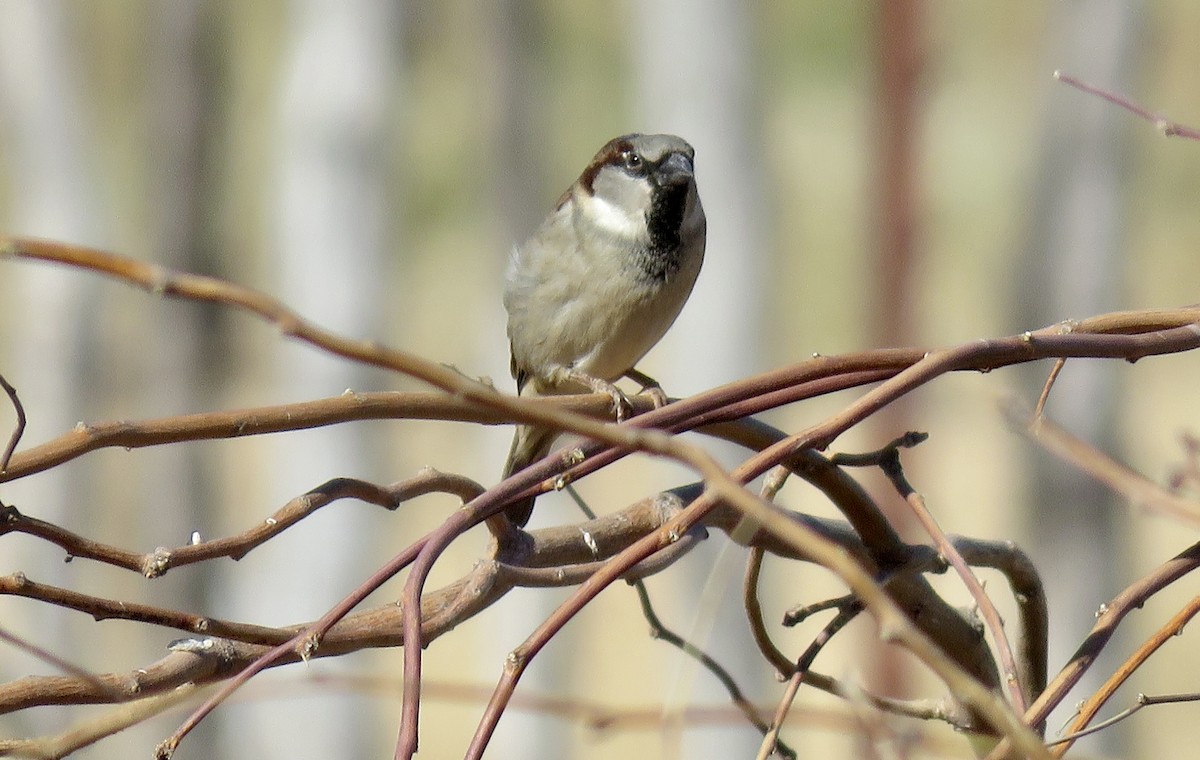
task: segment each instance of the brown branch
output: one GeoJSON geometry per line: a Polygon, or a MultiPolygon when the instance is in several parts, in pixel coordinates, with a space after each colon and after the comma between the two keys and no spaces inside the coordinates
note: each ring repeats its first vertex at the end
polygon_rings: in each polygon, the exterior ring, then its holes
{"type": "Polygon", "coordinates": [[[357,479],[339,478],[327,482],[292,500],[263,521],[235,536],[172,548],[159,548],[149,553],[135,553],[107,544],[91,540],[47,522],[22,514],[13,506],[0,507],[0,536],[9,533],[21,533],[37,537],[60,547],[72,558],[83,558],[138,572],[149,578],[159,577],[172,568],[224,557],[238,560],[254,549],[330,503],[343,499],[354,499],[393,510],[403,502],[431,492],[447,492],[467,501],[485,489],[474,482],[461,476],[442,473],[426,467],[413,478],[387,486],[381,486],[357,479]]]}
{"type": "MultiPolygon", "coordinates": [[[[820,357],[711,391],[649,413],[620,428],[586,423],[577,416],[527,400],[499,394],[489,385],[472,381],[453,369],[368,342],[349,340],[307,324],[293,312],[265,294],[208,277],[172,273],[155,266],[95,250],[46,241],[0,237],[0,254],[60,263],[106,274],[157,293],[226,305],[252,313],[280,328],[285,334],[344,358],[409,374],[444,389],[462,404],[501,413],[511,421],[533,422],[575,432],[630,450],[647,447],[631,427],[668,427],[690,417],[693,425],[711,424],[822,393],[883,379],[928,357],[928,352],[915,349],[892,349],[835,357],[820,357]]],[[[1197,334],[1166,332],[1200,320],[1200,306],[1185,309],[1116,312],[1073,323],[1056,325],[1015,337],[971,343],[958,352],[960,364],[940,371],[965,370],[985,371],[1009,364],[1062,356],[1119,357],[1128,359],[1195,348],[1197,334]],[[1114,340],[1078,340],[1082,334],[1107,335],[1114,340]],[[1134,337],[1143,332],[1142,339],[1120,340],[1117,336],[1134,337]]]]}
{"type": "MultiPolygon", "coordinates": [[[[505,424],[515,421],[508,414],[440,393],[418,392],[364,392],[289,404],[165,417],[138,421],[112,421],[77,425],[73,430],[16,454],[8,470],[0,473],[0,482],[15,480],[47,470],[91,452],[106,448],[136,449],[190,441],[235,439],[242,437],[308,429],[363,420],[392,420],[411,419],[465,422],[483,424],[505,424]]],[[[611,417],[611,399],[601,393],[530,400],[535,404],[569,411],[599,419],[611,417]]],[[[629,399],[637,414],[652,409],[652,402],[648,397],[634,396],[629,399]]]]}
{"type": "MultiPolygon", "coordinates": [[[[1102,684],[1100,688],[1079,707],[1078,714],[1069,729],[1069,733],[1076,736],[1085,729],[1101,708],[1142,664],[1169,640],[1180,635],[1186,625],[1200,610],[1200,596],[1196,596],[1157,631],[1102,684]]],[[[1062,757],[1073,743],[1074,739],[1070,739],[1054,747],[1052,751],[1055,757],[1062,757]]]]}
{"type": "MultiPolygon", "coordinates": [[[[505,669],[468,750],[467,757],[480,757],[527,664],[560,627],[625,570],[704,517],[723,498],[745,516],[794,546],[796,551],[836,573],[876,617],[884,640],[903,644],[934,671],[962,701],[981,714],[990,726],[1017,741],[1021,750],[1036,758],[1050,757],[1039,739],[1013,715],[1009,707],[970,675],[908,619],[902,609],[853,558],[834,544],[748,492],[738,489],[728,496],[709,489],[660,531],[647,536],[606,564],[605,568],[580,587],[506,659],[505,669]]],[[[760,474],[794,449],[807,448],[788,438],[753,457],[732,473],[740,482],[760,474]]],[[[838,417],[838,423],[854,415],[848,413],[838,417]]],[[[925,602],[934,596],[931,590],[922,597],[925,602]]],[[[929,625],[931,619],[924,618],[921,626],[929,625]]],[[[959,650],[946,650],[961,657],[959,650]]]]}
{"type": "MultiPolygon", "coordinates": [[[[840,433],[907,392],[950,370],[983,370],[1037,359],[1082,356],[1134,358],[1195,348],[1200,342],[1196,309],[1111,314],[1084,321],[928,353],[905,351],[868,353],[857,357],[820,358],[673,404],[620,427],[606,425],[502,395],[451,370],[373,344],[346,340],[308,325],[276,301],[261,294],[207,278],[171,275],[131,260],[51,243],[0,240],[0,253],[53,260],[94,269],[167,294],[224,303],[252,312],[292,336],[346,358],[409,373],[473,404],[499,410],[517,420],[571,430],[603,443],[592,449],[644,450],[678,459],[704,476],[708,492],[666,528],[626,551],[585,584],[569,604],[583,603],[630,567],[684,534],[721,500],[799,554],[832,568],[863,598],[886,634],[904,642],[992,725],[1021,740],[1023,749],[1041,757],[1041,748],[1003,709],[924,639],[927,624],[907,628],[902,609],[890,600],[891,589],[882,590],[853,558],[837,552],[836,545],[745,492],[704,453],[643,427],[727,422],[735,404],[742,413],[756,398],[771,394],[772,404],[857,383],[884,381],[837,416],[769,448],[739,471],[739,478],[786,461],[811,448],[827,446],[840,433]]],[[[427,568],[464,529],[498,512],[512,498],[544,487],[547,481],[563,472],[561,459],[549,458],[479,497],[469,509],[456,512],[437,532],[418,543],[417,557],[397,557],[370,582],[380,582],[412,559],[418,559],[407,585],[404,626],[411,645],[422,639],[421,588],[427,568]]],[[[416,699],[419,694],[420,646],[405,646],[407,699],[400,752],[415,750],[416,699]]],[[[567,608],[536,638],[575,614],[567,608]]],[[[319,630],[308,641],[316,643],[319,630]]]]}
{"type": "MultiPolygon", "coordinates": [[[[69,661],[30,641],[7,630],[0,628],[0,639],[58,669],[90,684],[94,687],[106,692],[112,697],[120,696],[118,691],[112,690],[88,670],[69,661]]],[[[4,583],[5,578],[0,578],[0,585],[4,583]]]]}
{"type": "Polygon", "coordinates": [[[773,752],[779,741],[778,736],[787,714],[791,708],[799,689],[817,656],[839,631],[861,612],[864,607],[856,600],[851,600],[839,608],[838,613],[822,630],[797,661],[792,675],[784,692],[779,701],[769,729],[766,733],[756,756],[757,760],[766,760],[773,752]]]}
{"type": "Polygon", "coordinates": [[[1037,698],[1046,686],[1048,663],[1048,632],[1049,622],[1048,603],[1041,579],[1031,559],[1011,541],[987,541],[960,536],[950,536],[949,541],[970,566],[997,570],[1004,575],[1019,612],[1019,627],[1021,631],[1019,665],[1024,667],[1021,680],[1027,689],[1027,702],[1037,698]]]}
{"type": "MultiPolygon", "coordinates": [[[[146,668],[148,679],[132,680],[126,675],[96,675],[92,682],[73,677],[28,678],[0,686],[0,714],[37,705],[103,703],[132,699],[167,690],[186,682],[207,683],[224,680],[258,663],[270,647],[286,647],[273,662],[263,665],[284,665],[306,657],[338,656],[366,648],[401,646],[405,642],[401,630],[402,609],[393,603],[343,616],[323,636],[320,647],[299,647],[315,623],[302,623],[276,628],[226,621],[172,610],[105,599],[40,584],[15,576],[0,577],[0,591],[10,592],[88,613],[100,619],[129,619],[202,635],[201,642],[212,642],[208,649],[180,648],[158,664],[146,668]],[[183,654],[201,658],[208,666],[203,670],[195,661],[178,657],[183,654]]],[[[498,558],[481,561],[465,576],[422,598],[423,641],[432,641],[497,602],[512,588],[523,585],[531,568],[547,568],[531,586],[574,586],[583,574],[575,569],[616,554],[642,535],[665,523],[683,508],[676,496],[644,500],[621,513],[607,515],[581,525],[563,526],[530,532],[526,553],[506,557],[530,563],[528,567],[510,565],[498,558]]],[[[667,568],[658,556],[631,569],[628,577],[642,577],[667,568]]]]}
{"type": "MultiPolygon", "coordinates": [[[[1026,702],[1020,679],[1024,669],[1018,666],[998,612],[978,579],[941,528],[926,505],[924,498],[907,480],[900,461],[899,448],[911,446],[925,439],[925,434],[911,433],[870,455],[863,455],[863,460],[854,464],[867,464],[873,459],[911,509],[932,541],[939,554],[953,567],[975,602],[989,630],[1003,670],[1003,676],[1014,709],[1024,712],[1026,702]]],[[[846,457],[833,457],[834,464],[846,462],[846,457]]]]}
{"type": "MultiPolygon", "coordinates": [[[[1097,622],[1068,662],[1027,710],[1024,717],[1030,725],[1041,725],[1051,710],[1064,699],[1095,661],[1116,631],[1117,627],[1130,612],[1141,608],[1151,596],[1200,567],[1200,543],[1195,543],[1122,591],[1107,604],[1102,605],[1097,615],[1097,622]]],[[[1006,738],[987,756],[987,760],[998,760],[1005,757],[1009,746],[1006,738]]]]}
{"type": "Polygon", "coordinates": [[[772,641],[766,629],[761,606],[757,593],[759,579],[765,550],[757,546],[750,549],[743,585],[743,603],[752,636],[761,653],[779,676],[786,677],[793,671],[793,664],[772,641]]]}
{"type": "Polygon", "coordinates": [[[0,740],[0,756],[12,756],[53,760],[57,760],[162,713],[193,697],[197,689],[196,685],[185,683],[168,692],[158,694],[124,705],[105,714],[83,722],[58,735],[31,739],[10,739],[0,740]]]}
{"type": "Polygon", "coordinates": [[[221,637],[248,643],[275,644],[288,639],[291,635],[284,629],[240,623],[148,605],[94,596],[31,580],[23,573],[15,573],[0,577],[0,595],[17,596],[90,614],[97,622],[116,619],[145,623],[202,635],[221,637]]]}

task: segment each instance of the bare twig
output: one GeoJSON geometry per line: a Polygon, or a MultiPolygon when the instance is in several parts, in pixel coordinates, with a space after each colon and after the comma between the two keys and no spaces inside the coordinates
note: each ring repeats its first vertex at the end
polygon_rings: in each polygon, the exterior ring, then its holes
{"type": "MultiPolygon", "coordinates": [[[[0,482],[14,480],[41,472],[103,448],[133,449],[166,445],[186,441],[219,440],[315,428],[364,420],[395,420],[412,419],[453,421],[486,424],[503,424],[515,421],[510,415],[440,393],[422,392],[348,392],[339,396],[289,404],[182,415],[136,421],[112,421],[77,425],[74,429],[53,439],[24,450],[14,456],[7,471],[0,474],[0,482]]],[[[610,419],[612,401],[603,393],[531,399],[531,403],[570,411],[598,419],[610,419]]],[[[651,400],[643,395],[629,398],[635,412],[641,413],[653,408],[651,400]]]]}
{"type": "Polygon", "coordinates": [[[1049,743],[1055,748],[1063,743],[1071,743],[1086,736],[1097,733],[1130,717],[1145,707],[1164,704],[1171,704],[1200,701],[1200,692],[1191,693],[1151,696],[1144,694],[1138,694],[1134,705],[1101,722],[1049,743]]]}
{"type": "MultiPolygon", "coordinates": [[[[796,663],[786,658],[770,640],[765,628],[760,604],[757,597],[758,576],[765,551],[761,546],[751,546],[743,590],[744,603],[753,636],[764,656],[781,677],[790,677],[796,670],[796,663]]],[[[924,720],[937,720],[948,723],[960,730],[966,730],[970,727],[960,721],[961,715],[942,701],[910,701],[887,698],[867,693],[861,693],[878,710],[893,714],[924,720]]],[[[803,675],[803,683],[832,695],[841,696],[847,692],[847,687],[835,679],[809,669],[803,675]]]]}
{"type": "Polygon", "coordinates": [[[30,739],[0,739],[0,756],[10,756],[56,760],[95,743],[116,733],[162,713],[193,697],[197,691],[197,686],[190,684],[184,684],[169,692],[145,698],[112,710],[105,714],[83,722],[60,735],[30,739]]]}
{"type": "MultiPolygon", "coordinates": [[[[81,667],[26,639],[0,627],[0,639],[32,655],[40,660],[76,677],[115,699],[120,698],[120,692],[116,689],[111,687],[85,668],[81,667]]],[[[0,578],[0,584],[4,579],[0,578]]]]}
{"type": "Polygon", "coordinates": [[[798,606],[788,610],[783,616],[782,623],[783,627],[794,627],[813,615],[831,609],[841,610],[853,605],[856,601],[852,595],[824,600],[814,603],[798,606]]]}
{"type": "Polygon", "coordinates": [[[0,508],[0,536],[6,533],[22,533],[34,536],[63,548],[69,557],[90,559],[141,573],[148,578],[160,577],[171,568],[224,557],[240,559],[249,552],[330,503],[343,499],[354,499],[393,510],[404,501],[433,492],[451,493],[466,501],[484,490],[477,483],[461,476],[444,474],[428,467],[412,478],[387,486],[381,486],[357,479],[339,478],[327,482],[292,500],[263,521],[235,536],[172,548],[159,548],[149,553],[135,553],[107,544],[91,540],[47,522],[21,514],[14,506],[0,508]]]}
{"type": "Polygon", "coordinates": [[[24,432],[27,422],[25,412],[16,390],[1,373],[0,376],[0,385],[8,396],[14,408],[17,418],[16,425],[0,458],[0,475],[6,473],[13,454],[24,432]]]}
{"type": "Polygon", "coordinates": [[[1034,417],[1038,418],[1042,417],[1046,405],[1051,391],[1066,363],[1066,359],[1058,359],[1054,363],[1050,372],[1044,384],[1035,407],[1034,413],[1034,417]]]}
{"type": "Polygon", "coordinates": [[[1134,103],[1124,96],[1083,82],[1076,78],[1060,71],[1054,71],[1054,78],[1084,92],[1097,96],[1126,110],[1151,123],[1166,137],[1177,136],[1193,140],[1200,140],[1200,131],[1171,121],[1162,116],[1134,103]]]}
{"type": "Polygon", "coordinates": [[[750,549],[743,585],[743,603],[753,638],[760,651],[779,676],[788,677],[794,669],[794,663],[787,658],[771,639],[766,629],[761,606],[757,592],[762,562],[765,552],[762,547],[755,546],[750,549]]]}
{"type": "MultiPolygon", "coordinates": [[[[637,593],[642,614],[650,625],[652,637],[676,647],[697,661],[706,669],[713,674],[726,690],[733,704],[760,733],[767,735],[771,726],[759,713],[755,705],[748,700],[732,675],[719,662],[696,646],[665,626],[655,612],[644,583],[640,582],[634,584],[637,593]]],[[[781,741],[777,740],[771,743],[771,747],[792,760],[796,757],[796,752],[781,741]]]]}
{"type": "Polygon", "coordinates": [[[990,633],[1003,669],[1003,677],[1009,691],[1009,696],[1014,708],[1023,712],[1026,705],[1025,695],[1020,680],[1020,675],[1023,671],[1016,662],[1002,621],[994,605],[978,579],[938,524],[926,504],[922,495],[913,488],[906,478],[900,460],[898,448],[900,444],[894,443],[878,452],[880,468],[912,510],[925,530],[930,536],[940,556],[944,557],[955,570],[977,605],[990,633]]]}
{"type": "Polygon", "coordinates": [[[1027,421],[1013,404],[1005,408],[1010,421],[1045,449],[1099,481],[1135,506],[1149,509],[1200,526],[1200,502],[1183,497],[1150,480],[1058,426],[1042,415],[1027,421]]]}
{"type": "MultiPolygon", "coordinates": [[[[206,648],[179,650],[157,664],[144,667],[131,674],[99,674],[91,680],[59,677],[32,677],[0,686],[0,714],[36,705],[120,702],[163,692],[184,683],[209,683],[225,679],[254,663],[272,646],[294,640],[297,634],[311,629],[311,622],[276,628],[226,621],[167,609],[99,598],[33,582],[23,576],[0,577],[0,591],[14,593],[75,609],[102,619],[128,619],[172,628],[205,637],[206,648]]],[[[544,567],[533,583],[542,586],[573,586],[593,572],[597,562],[622,550],[627,544],[669,519],[680,507],[660,498],[585,524],[531,531],[526,553],[519,558],[529,566],[516,567],[494,559],[478,562],[471,573],[438,590],[428,592],[422,600],[423,638],[430,642],[499,600],[513,587],[530,581],[529,575],[544,567]]],[[[317,650],[293,648],[270,664],[280,665],[297,661],[302,654],[314,657],[336,656],[372,647],[402,646],[401,609],[391,603],[347,615],[328,631],[317,650]]],[[[666,568],[659,556],[673,556],[668,551],[632,569],[630,575],[642,575],[666,568]]]]}
{"type": "Polygon", "coordinates": [[[759,747],[756,760],[766,760],[772,753],[779,742],[778,735],[799,689],[817,656],[839,631],[863,610],[862,604],[856,601],[852,601],[840,607],[838,613],[822,630],[797,661],[794,671],[780,700],[769,729],[759,747]]]}
{"type": "MultiPolygon", "coordinates": [[[[1132,611],[1141,608],[1145,601],[1159,591],[1200,567],[1200,543],[1195,543],[1124,590],[1098,611],[1097,622],[1066,665],[1026,711],[1025,720],[1031,725],[1041,725],[1051,710],[1064,698],[1091,666],[1112,637],[1122,620],[1132,611]]],[[[1005,757],[1010,745],[1006,738],[987,756],[987,760],[998,760],[1005,757]]]]}
{"type": "MultiPolygon", "coordinates": [[[[1069,730],[1070,734],[1077,736],[1085,729],[1101,708],[1142,664],[1169,640],[1180,635],[1186,625],[1200,610],[1200,596],[1195,597],[1157,631],[1107,679],[1105,683],[1079,707],[1078,713],[1069,730]]],[[[1072,738],[1054,746],[1052,752],[1057,757],[1062,757],[1074,742],[1072,738]]]]}

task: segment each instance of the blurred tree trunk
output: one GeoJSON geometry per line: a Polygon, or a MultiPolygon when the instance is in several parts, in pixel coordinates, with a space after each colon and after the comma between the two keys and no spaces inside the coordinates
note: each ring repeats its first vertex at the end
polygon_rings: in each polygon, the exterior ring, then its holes
{"type": "MultiPolygon", "coordinates": [[[[635,4],[636,19],[632,24],[633,75],[639,98],[635,124],[639,130],[678,133],[695,146],[697,178],[708,221],[706,261],[688,306],[658,348],[648,357],[655,366],[666,367],[659,378],[669,395],[685,396],[763,369],[768,341],[764,334],[765,272],[770,268],[763,168],[769,157],[762,155],[761,110],[755,89],[753,5],[727,0],[699,4],[678,1],[635,4]]],[[[666,579],[652,579],[650,585],[665,621],[715,655],[748,689],[751,698],[774,698],[770,693],[756,693],[753,685],[766,683],[764,665],[745,638],[744,622],[733,615],[717,615],[715,620],[698,619],[716,594],[722,609],[737,608],[744,554],[736,548],[722,553],[722,544],[712,539],[666,579]]],[[[668,733],[667,757],[751,757],[761,738],[746,725],[716,727],[687,726],[681,744],[672,744],[668,733]]],[[[729,697],[710,675],[679,652],[663,652],[663,657],[679,657],[683,684],[668,684],[667,720],[694,701],[722,703],[729,697]]]]}
{"type": "MultiPolygon", "coordinates": [[[[391,5],[365,0],[329,4],[312,0],[295,0],[288,6],[277,102],[262,105],[277,110],[276,175],[268,184],[268,249],[275,269],[268,289],[316,323],[349,336],[382,339],[384,299],[395,296],[383,288],[391,225],[385,187],[392,100],[399,68],[400,14],[391,5]]],[[[366,510],[339,510],[327,530],[300,530],[289,536],[286,555],[270,555],[259,571],[269,586],[232,579],[227,586],[241,596],[235,602],[243,618],[277,622],[317,615],[360,583],[379,528],[366,510]]],[[[375,704],[364,695],[320,695],[320,720],[296,720],[298,706],[290,700],[246,704],[229,713],[227,747],[231,757],[369,757],[380,749],[362,742],[376,735],[375,704]]],[[[318,447],[309,436],[289,436],[274,443],[266,490],[271,504],[278,505],[333,476],[375,477],[387,456],[377,427],[345,426],[323,429],[318,447]]],[[[363,388],[377,375],[293,343],[275,343],[270,346],[276,366],[274,401],[315,398],[363,388]]],[[[361,662],[317,666],[325,672],[363,666],[361,662]]]]}
{"type": "MultiPolygon", "coordinates": [[[[496,120],[488,132],[496,143],[488,153],[498,159],[486,176],[490,200],[497,213],[499,231],[493,238],[508,242],[502,249],[483,254],[498,263],[489,296],[499,305],[510,246],[526,238],[549,210],[554,196],[533,190],[543,187],[548,164],[554,153],[549,142],[563,137],[546,135],[546,125],[538,122],[540,92],[536,90],[543,46],[547,44],[546,12],[527,0],[509,0],[480,6],[479,32],[491,79],[489,111],[496,120]]],[[[501,721],[487,757],[536,760],[565,757],[571,751],[574,729],[568,722],[541,710],[509,710],[501,721]]],[[[485,682],[495,670],[495,664],[529,635],[535,623],[548,617],[562,600],[555,595],[514,595],[492,636],[482,638],[472,656],[485,682]]],[[[580,693],[572,679],[586,679],[593,664],[570,656],[585,632],[569,626],[563,633],[562,646],[543,652],[521,680],[521,689],[536,694],[574,695],[580,693]]],[[[494,344],[481,353],[492,358],[496,353],[498,339],[502,366],[507,366],[508,347],[500,331],[479,330],[485,340],[494,344]]],[[[554,522],[546,518],[549,495],[540,501],[544,509],[535,511],[531,527],[554,522]]],[[[497,477],[504,451],[490,451],[491,461],[484,466],[497,477]]],[[[515,393],[514,381],[506,374],[495,379],[497,387],[515,393]]]]}
{"type": "MultiPolygon", "coordinates": [[[[63,239],[99,246],[109,242],[90,161],[96,155],[95,122],[80,84],[79,58],[72,54],[76,46],[65,7],[55,3],[20,3],[6,5],[0,27],[0,139],[11,186],[4,193],[11,201],[11,212],[0,224],[6,232],[63,239]]],[[[5,311],[18,316],[21,329],[4,336],[8,360],[0,370],[18,390],[29,418],[23,446],[60,434],[85,417],[96,384],[91,382],[98,328],[95,317],[98,281],[57,268],[5,266],[0,291],[5,299],[5,311]]],[[[88,519],[93,467],[72,467],[4,487],[4,500],[31,515],[85,532],[91,528],[88,519]]],[[[50,651],[88,666],[102,663],[86,656],[72,613],[46,605],[29,605],[7,598],[0,601],[0,618],[10,630],[31,638],[50,651]]],[[[75,567],[36,562],[46,549],[27,542],[6,542],[1,573],[23,570],[45,583],[64,584],[75,567]]],[[[8,648],[0,675],[7,679],[43,668],[8,648]]],[[[42,710],[23,731],[54,730],[60,717],[42,710]]],[[[5,398],[0,434],[6,441],[15,420],[5,398]]]]}
{"type": "MultiPolygon", "coordinates": [[[[1032,196],[1029,240],[1018,266],[1018,289],[1012,294],[1016,329],[1027,329],[1083,315],[1122,308],[1123,261],[1128,139],[1133,120],[1122,109],[1058,85],[1050,93],[1044,116],[1038,175],[1032,196]]],[[[1031,451],[1032,464],[1026,509],[1034,544],[1029,548],[1044,578],[1052,611],[1050,662],[1063,662],[1094,623],[1096,608],[1120,588],[1126,547],[1120,536],[1129,518],[1101,484],[1039,451],[1031,451]]],[[[1045,72],[1058,68],[1116,91],[1129,91],[1136,79],[1142,14],[1137,3],[1109,2],[1059,6],[1048,38],[1059,43],[1045,72]]],[[[1108,362],[1068,362],[1051,395],[1046,413],[1067,429],[1107,451],[1120,451],[1115,434],[1117,389],[1114,368],[1108,362]]],[[[1085,740],[1093,751],[1120,754],[1122,726],[1085,740]]],[[[1050,366],[1036,366],[1027,372],[1027,399],[1036,399],[1050,366]]],[[[1050,717],[1048,726],[1061,725],[1068,715],[1061,710],[1050,717]]],[[[1088,676],[1079,688],[1085,692],[1099,684],[1088,676]]],[[[1102,662],[1092,674],[1108,672],[1102,662]]]]}
{"type": "MultiPolygon", "coordinates": [[[[180,1],[151,6],[144,63],[149,74],[147,91],[141,95],[147,105],[143,154],[138,157],[148,191],[147,227],[136,232],[144,235],[145,257],[177,271],[213,273],[210,252],[215,212],[205,191],[207,174],[211,169],[211,132],[206,118],[218,110],[216,84],[203,58],[204,3],[199,0],[180,1]]],[[[221,358],[228,353],[227,337],[209,323],[216,309],[191,303],[150,306],[141,317],[147,350],[138,351],[138,373],[149,393],[140,414],[176,414],[210,409],[218,402],[221,358]],[[158,309],[171,309],[165,319],[158,309]]],[[[213,470],[203,447],[173,446],[160,451],[140,484],[141,498],[129,500],[130,508],[140,512],[131,518],[132,544],[145,546],[186,544],[193,530],[208,538],[216,510],[213,470]],[[161,509],[162,494],[171,494],[171,509],[161,509]]],[[[203,574],[192,573],[173,581],[177,604],[190,609],[201,603],[203,574]]]]}
{"type": "MultiPolygon", "coordinates": [[[[923,343],[917,327],[919,287],[916,277],[923,249],[919,226],[922,201],[919,178],[921,134],[921,82],[924,65],[924,4],[918,0],[882,0],[876,6],[875,34],[877,103],[873,170],[866,195],[875,244],[868,318],[872,327],[874,346],[905,346],[923,343]]],[[[875,638],[864,644],[870,653],[866,667],[869,686],[879,693],[900,697],[909,696],[912,671],[909,658],[899,656],[899,649],[880,645],[875,638]]],[[[917,415],[910,397],[904,397],[877,413],[870,426],[880,445],[912,428],[917,415]]],[[[918,527],[910,509],[887,484],[880,483],[869,489],[900,535],[911,535],[918,527]]]]}

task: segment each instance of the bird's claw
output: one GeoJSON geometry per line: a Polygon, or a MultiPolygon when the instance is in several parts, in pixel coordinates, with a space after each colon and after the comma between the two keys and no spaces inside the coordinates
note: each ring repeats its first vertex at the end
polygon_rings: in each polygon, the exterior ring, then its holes
{"type": "Polygon", "coordinates": [[[655,409],[659,409],[668,404],[670,400],[657,380],[635,368],[627,371],[625,376],[641,385],[641,393],[646,394],[650,398],[655,409]]]}
{"type": "Polygon", "coordinates": [[[589,378],[588,383],[594,392],[607,394],[612,402],[616,422],[620,423],[633,416],[633,405],[623,391],[614,384],[597,378],[589,378]]]}
{"type": "Polygon", "coordinates": [[[606,391],[612,400],[616,422],[620,423],[633,416],[634,410],[632,403],[624,393],[614,385],[610,385],[606,391]]]}
{"type": "Polygon", "coordinates": [[[650,397],[654,408],[658,409],[667,405],[670,400],[660,386],[651,386],[645,388],[642,392],[650,397]]]}

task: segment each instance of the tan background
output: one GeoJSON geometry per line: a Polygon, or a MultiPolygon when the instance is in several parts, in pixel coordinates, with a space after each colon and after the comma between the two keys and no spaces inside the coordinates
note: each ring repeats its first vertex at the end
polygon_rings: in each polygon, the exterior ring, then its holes
{"type": "MultiPolygon", "coordinates": [[[[500,280],[505,258],[605,139],[626,131],[675,131],[693,142],[710,231],[707,266],[683,318],[641,367],[679,396],[811,355],[874,348],[871,275],[879,265],[875,242],[878,37],[875,6],[863,3],[575,3],[183,2],[0,0],[0,230],[77,241],[273,292],[321,325],[404,348],[508,385],[500,280]]],[[[1150,126],[1052,81],[1056,67],[1117,88],[1183,122],[1199,125],[1200,7],[1192,3],[936,3],[924,4],[917,146],[918,235],[913,344],[936,345],[1010,333],[1100,311],[1194,303],[1200,276],[1200,146],[1160,138],[1150,126]]],[[[25,445],[45,441],[83,420],[134,419],[418,385],[317,356],[244,317],[159,299],[80,273],[0,261],[0,371],[20,390],[31,418],[25,445]]],[[[372,423],[300,434],[91,455],[45,475],[0,487],[0,498],[28,513],[139,551],[242,530],[293,496],[335,475],[393,482],[427,463],[492,483],[510,431],[449,424],[372,423]]],[[[1004,372],[942,379],[915,395],[914,423],[933,438],[909,458],[913,478],[948,531],[1023,542],[1052,576],[1053,669],[1090,626],[1096,606],[1191,540],[1190,532],[1104,501],[1085,486],[1033,487],[1027,466],[1041,457],[1002,425],[996,402],[1010,394],[1035,399],[1036,373],[1004,372]]],[[[341,503],[237,564],[179,570],[154,583],[82,562],[66,564],[47,546],[6,537],[0,569],[113,597],[176,605],[252,622],[283,623],[315,616],[455,505],[430,497],[393,514],[341,503]]],[[[399,676],[399,653],[385,651],[273,673],[210,723],[177,757],[389,757],[399,712],[394,679],[386,692],[305,684],[307,675],[399,676]]],[[[613,587],[543,654],[522,684],[532,694],[562,694],[623,708],[725,704],[710,677],[646,634],[631,592],[613,587]]],[[[1051,411],[1155,479],[1180,458],[1177,433],[1197,429],[1199,356],[1068,367],[1051,411]]],[[[757,738],[736,720],[683,730],[603,733],[513,710],[488,757],[751,757],[757,738]]],[[[714,615],[697,601],[707,582],[718,618],[709,643],[755,697],[771,704],[780,691],[752,655],[735,599],[742,555],[717,538],[651,587],[672,626],[703,634],[714,615]]],[[[89,667],[131,669],[156,658],[173,635],[0,599],[1,623],[89,667]]],[[[491,687],[508,652],[565,592],[520,593],[430,647],[426,670],[435,684],[491,687]]],[[[1149,709],[1088,750],[1130,758],[1180,756],[1200,738],[1189,705],[1149,709]]],[[[460,754],[484,703],[430,697],[423,712],[423,757],[460,754]]],[[[635,460],[583,488],[601,511],[688,476],[675,467],[635,460]]],[[[1147,667],[1125,695],[1195,690],[1196,650],[1186,635],[1147,667]]],[[[770,613],[834,590],[813,569],[768,566],[770,613]]],[[[79,756],[145,756],[181,716],[168,716],[79,756]]],[[[5,737],[59,731],[94,710],[44,710],[0,721],[5,737]]],[[[1188,597],[1186,589],[1155,601],[1112,646],[1126,653],[1188,597]]],[[[854,745],[819,727],[787,735],[800,750],[850,756],[854,745]]],[[[770,421],[793,430],[838,409],[847,396],[776,411],[770,421]]],[[[821,670],[861,682],[865,668],[847,638],[823,657],[821,670]]],[[[484,537],[470,536],[435,573],[435,581],[457,577],[478,554],[484,537]]],[[[7,680],[48,667],[5,650],[0,673],[7,680]]],[[[538,523],[576,519],[565,497],[542,500],[538,523]]],[[[843,449],[867,448],[900,431],[866,429],[837,442],[843,449]]],[[[783,498],[798,509],[826,509],[796,485],[783,498]]],[[[811,693],[802,700],[816,720],[837,702],[811,693]]],[[[813,629],[783,638],[803,647],[813,629]]]]}

